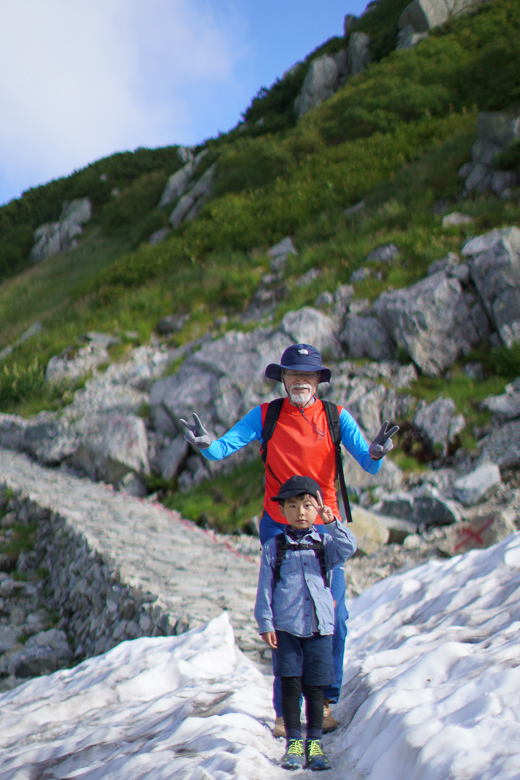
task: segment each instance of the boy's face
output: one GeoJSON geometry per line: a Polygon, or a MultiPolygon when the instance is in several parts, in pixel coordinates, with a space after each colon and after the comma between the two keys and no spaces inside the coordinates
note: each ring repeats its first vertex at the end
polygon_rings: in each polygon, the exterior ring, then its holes
{"type": "Polygon", "coordinates": [[[316,503],[315,499],[308,494],[302,496],[295,496],[284,500],[280,505],[280,510],[282,514],[287,520],[292,529],[299,530],[307,529],[314,524],[317,514],[316,503]]]}

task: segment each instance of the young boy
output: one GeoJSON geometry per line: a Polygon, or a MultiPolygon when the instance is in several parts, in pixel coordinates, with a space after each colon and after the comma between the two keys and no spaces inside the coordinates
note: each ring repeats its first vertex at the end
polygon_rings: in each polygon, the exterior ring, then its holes
{"type": "Polygon", "coordinates": [[[316,481],[306,476],[294,476],[285,482],[272,500],[278,501],[281,512],[288,522],[288,530],[267,541],[263,548],[255,610],[255,615],[262,638],[272,649],[274,672],[281,679],[282,713],[286,730],[287,748],[281,764],[284,769],[298,769],[304,766],[313,770],[329,769],[330,765],[321,745],[323,710],[323,686],[335,681],[332,651],[332,637],[334,626],[334,606],[329,583],[329,572],[356,552],[357,546],[352,533],[335,517],[331,509],[324,505],[320,487],[316,481]],[[300,700],[302,692],[306,703],[307,731],[304,749],[300,719],[300,700]],[[326,534],[320,534],[314,524],[318,513],[328,528],[326,534]]]}

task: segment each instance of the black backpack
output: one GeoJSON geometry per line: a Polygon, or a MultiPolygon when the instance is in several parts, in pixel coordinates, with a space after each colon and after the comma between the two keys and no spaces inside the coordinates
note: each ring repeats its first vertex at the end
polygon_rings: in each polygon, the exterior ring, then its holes
{"type": "Polygon", "coordinates": [[[274,586],[280,581],[281,573],[281,565],[287,549],[299,551],[304,550],[313,550],[319,562],[321,575],[326,588],[330,588],[327,573],[325,557],[324,542],[322,538],[318,540],[312,539],[306,544],[299,543],[295,544],[289,544],[284,533],[276,535],[276,557],[274,571],[274,586]]]}
{"type": "MultiPolygon", "coordinates": [[[[336,476],[339,480],[341,491],[347,522],[352,522],[352,516],[342,466],[341,443],[339,415],[337,406],[329,401],[323,400],[322,403],[325,409],[329,431],[335,448],[336,458],[336,476]]],[[[262,437],[263,441],[261,449],[261,456],[265,466],[276,480],[281,484],[281,482],[272,471],[267,463],[267,445],[274,432],[284,400],[284,398],[278,398],[269,403],[265,419],[263,424],[262,437]]]]}

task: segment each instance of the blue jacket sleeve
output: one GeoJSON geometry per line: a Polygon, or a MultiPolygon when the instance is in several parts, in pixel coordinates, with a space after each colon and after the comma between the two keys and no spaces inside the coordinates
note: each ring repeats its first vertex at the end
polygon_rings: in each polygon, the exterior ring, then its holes
{"type": "Polygon", "coordinates": [[[259,573],[259,577],[256,601],[254,613],[258,626],[260,634],[275,630],[272,604],[274,584],[274,552],[276,543],[274,537],[266,542],[263,548],[259,573]]]}
{"type": "Polygon", "coordinates": [[[342,443],[350,454],[354,457],[361,467],[366,471],[372,474],[377,473],[381,467],[382,460],[375,461],[370,457],[369,450],[369,446],[362,434],[357,424],[351,414],[342,408],[340,415],[340,430],[342,443]]]}
{"type": "Polygon", "coordinates": [[[209,448],[201,450],[201,454],[210,461],[220,460],[225,458],[246,445],[255,440],[262,441],[262,430],[261,407],[258,406],[253,409],[220,438],[212,442],[209,448]]]}
{"type": "Polygon", "coordinates": [[[334,522],[326,525],[327,532],[324,534],[323,538],[325,549],[326,566],[328,571],[332,570],[354,555],[357,549],[357,543],[355,538],[350,529],[336,520],[334,522]]]}

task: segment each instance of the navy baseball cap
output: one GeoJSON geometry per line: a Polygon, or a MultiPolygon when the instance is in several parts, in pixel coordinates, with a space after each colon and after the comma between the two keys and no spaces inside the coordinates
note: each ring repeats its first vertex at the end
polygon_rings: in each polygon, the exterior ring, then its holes
{"type": "Polygon", "coordinates": [[[309,494],[318,499],[318,494],[323,494],[319,485],[314,479],[307,476],[293,476],[282,485],[277,495],[271,498],[272,501],[281,501],[300,494],[309,494]]]}
{"type": "Polygon", "coordinates": [[[331,374],[330,369],[323,366],[320,352],[314,347],[310,345],[301,343],[293,345],[288,348],[283,352],[280,364],[269,364],[265,371],[265,375],[270,379],[280,382],[282,381],[281,373],[283,369],[304,372],[317,372],[319,375],[318,382],[330,382],[331,374]]]}

